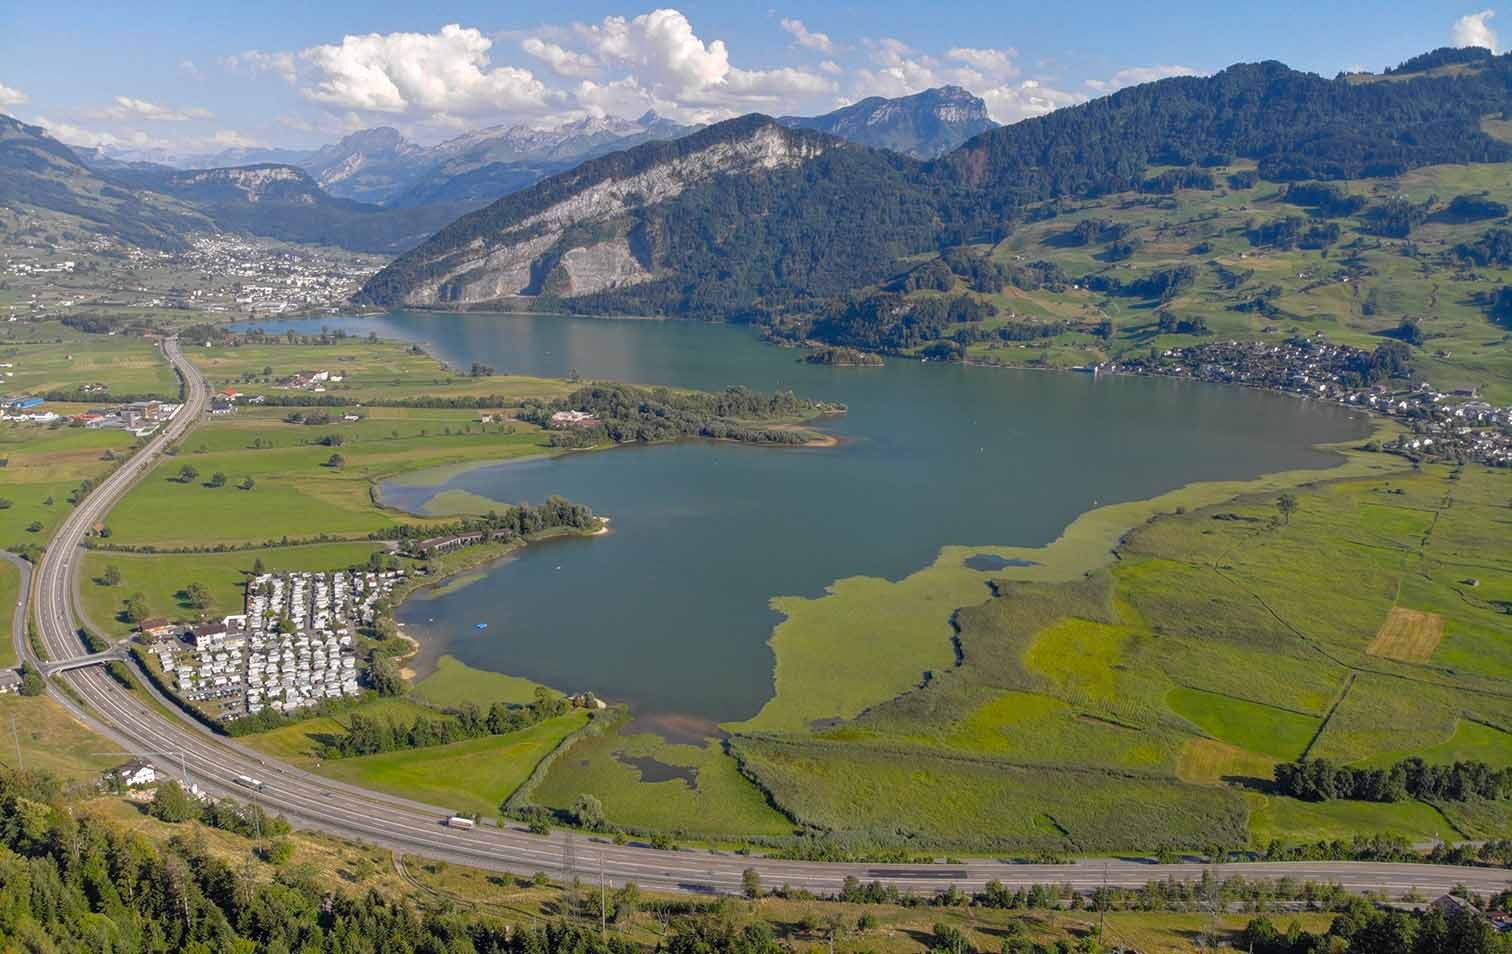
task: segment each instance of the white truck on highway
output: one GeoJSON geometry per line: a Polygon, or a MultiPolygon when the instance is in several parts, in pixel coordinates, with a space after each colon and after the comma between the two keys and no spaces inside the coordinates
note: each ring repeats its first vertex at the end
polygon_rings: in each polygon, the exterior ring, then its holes
{"type": "Polygon", "coordinates": [[[446,819],[445,824],[449,827],[462,830],[472,830],[476,827],[476,823],[473,819],[463,815],[452,815],[446,819]]]}

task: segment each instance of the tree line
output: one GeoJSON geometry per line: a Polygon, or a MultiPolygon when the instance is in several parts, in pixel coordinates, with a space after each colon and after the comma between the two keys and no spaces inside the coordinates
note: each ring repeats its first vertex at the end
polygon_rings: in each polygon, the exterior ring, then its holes
{"type": "Polygon", "coordinates": [[[1414,757],[1399,761],[1388,768],[1365,768],[1336,764],[1326,759],[1301,759],[1295,762],[1277,764],[1273,772],[1277,790],[1282,794],[1308,801],[1327,801],[1337,799],[1390,802],[1418,799],[1426,801],[1465,801],[1473,799],[1512,799],[1512,768],[1497,769],[1478,761],[1460,761],[1450,764],[1430,765],[1420,758],[1414,757]]]}
{"type": "Polygon", "coordinates": [[[552,415],[564,411],[585,412],[595,419],[591,424],[555,430],[554,437],[570,446],[590,446],[606,439],[617,443],[666,441],[694,437],[772,444],[804,444],[811,436],[803,432],[762,426],[753,422],[790,420],[840,408],[796,396],[791,390],[764,394],[742,387],[730,387],[721,392],[687,392],[603,382],[587,385],[556,401],[527,400],[518,415],[519,419],[546,428],[553,427],[552,415]]]}
{"type": "Polygon", "coordinates": [[[344,732],[325,741],[321,747],[322,758],[345,758],[440,745],[491,735],[503,735],[518,731],[568,712],[572,706],[566,698],[553,694],[544,687],[537,687],[534,701],[520,706],[497,701],[485,713],[472,702],[436,715],[420,714],[408,725],[387,718],[354,713],[344,732]]]}

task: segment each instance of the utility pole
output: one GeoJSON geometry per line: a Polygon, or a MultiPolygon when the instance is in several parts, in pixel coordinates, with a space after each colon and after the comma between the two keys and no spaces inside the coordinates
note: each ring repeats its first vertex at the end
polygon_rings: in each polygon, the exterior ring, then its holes
{"type": "Polygon", "coordinates": [[[20,744],[18,731],[16,725],[16,718],[14,713],[11,713],[10,720],[13,737],[15,743],[17,762],[17,767],[19,771],[24,771],[24,763],[20,744]]]}
{"type": "Polygon", "coordinates": [[[575,919],[578,915],[578,886],[575,865],[575,841],[573,832],[567,831],[563,846],[562,871],[567,891],[569,916],[575,919]]]}
{"type": "Polygon", "coordinates": [[[1100,916],[1099,920],[1098,939],[1099,943],[1103,943],[1105,939],[1106,913],[1108,905],[1108,863],[1104,861],[1101,895],[1099,899],[1099,910],[1100,916]]]}

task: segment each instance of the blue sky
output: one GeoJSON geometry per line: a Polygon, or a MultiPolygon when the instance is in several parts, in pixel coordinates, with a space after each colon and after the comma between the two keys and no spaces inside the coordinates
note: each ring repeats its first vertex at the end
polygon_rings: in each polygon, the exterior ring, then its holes
{"type": "Polygon", "coordinates": [[[1212,72],[1234,62],[1273,58],[1326,75],[1357,68],[1378,69],[1441,45],[1498,45],[1495,9],[1452,3],[1387,4],[1343,2],[1215,4],[1178,0],[1153,13],[1129,2],[870,2],[681,3],[674,7],[596,2],[326,2],[53,4],[0,0],[0,110],[43,125],[68,142],[144,151],[207,152],[234,145],[305,146],[326,142],[354,129],[393,124],[425,144],[500,121],[545,125],[589,115],[635,116],[648,109],[686,121],[708,121],[750,111],[819,113],[867,95],[899,95],[948,82],[963,85],[985,98],[995,119],[1006,123],[1163,75],[1212,72]]]}

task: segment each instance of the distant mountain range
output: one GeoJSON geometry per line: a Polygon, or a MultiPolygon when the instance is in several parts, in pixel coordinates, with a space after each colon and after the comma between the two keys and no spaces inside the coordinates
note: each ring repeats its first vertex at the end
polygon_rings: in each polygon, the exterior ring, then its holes
{"type": "MultiPolygon", "coordinates": [[[[195,169],[277,164],[299,167],[332,196],[402,209],[438,203],[480,206],[595,157],[649,142],[680,138],[702,127],[684,125],[649,112],[636,119],[591,117],[546,128],[523,125],[483,127],[430,147],[415,144],[391,126],[362,130],[316,150],[258,149],[237,148],[210,155],[172,157],[156,152],[77,150],[86,161],[105,171],[143,163],[195,169]]],[[[919,158],[932,158],[995,126],[987,117],[984,101],[957,87],[946,87],[896,99],[871,98],[820,117],[782,117],[782,124],[827,132],[863,145],[889,149],[919,158]]]]}
{"type": "MultiPolygon", "coordinates": [[[[1215,189],[1215,171],[1242,159],[1268,181],[1327,180],[1394,175],[1425,164],[1512,161],[1512,147],[1481,130],[1481,119],[1512,111],[1512,55],[1457,57],[1450,52],[1427,56],[1420,71],[1326,79],[1272,62],[1236,65],[1210,77],[1179,77],[1125,89],[1104,98],[980,134],[927,163],[755,115],[732,120],[669,143],[651,143],[588,162],[465,216],[378,273],[354,299],[363,305],[456,307],[541,304],[583,311],[735,317],[820,301],[897,273],[900,257],[963,244],[996,241],[1033,202],[1127,191],[1167,194],[1183,188],[1215,189]]],[[[857,104],[855,113],[825,118],[829,128],[854,131],[872,115],[889,122],[888,106],[857,104]]]]}
{"type": "Polygon", "coordinates": [[[818,117],[782,117],[777,121],[786,126],[825,132],[858,144],[895,151],[919,159],[932,159],[952,150],[974,136],[998,127],[988,116],[985,101],[958,86],[946,86],[895,99],[871,97],[818,117]]]}

